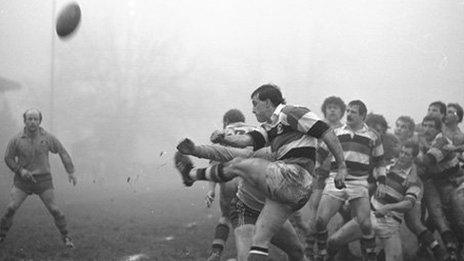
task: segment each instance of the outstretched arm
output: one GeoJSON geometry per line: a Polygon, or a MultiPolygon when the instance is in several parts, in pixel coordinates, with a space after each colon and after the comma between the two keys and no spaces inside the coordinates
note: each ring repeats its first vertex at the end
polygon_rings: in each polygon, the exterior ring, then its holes
{"type": "Polygon", "coordinates": [[[338,172],[335,178],[335,184],[338,189],[345,187],[344,181],[346,176],[347,176],[347,170],[344,158],[343,150],[341,145],[337,137],[331,128],[330,130],[326,131],[322,137],[322,139],[325,143],[330,151],[334,156],[335,159],[338,166],[338,172]]]}

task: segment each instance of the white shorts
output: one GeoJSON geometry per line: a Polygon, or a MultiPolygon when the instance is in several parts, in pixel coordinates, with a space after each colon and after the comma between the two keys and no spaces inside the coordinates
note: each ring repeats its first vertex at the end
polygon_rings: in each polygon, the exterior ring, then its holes
{"type": "Polygon", "coordinates": [[[279,161],[274,162],[269,162],[266,174],[266,183],[270,199],[279,202],[290,205],[294,210],[298,210],[306,204],[311,194],[312,177],[306,169],[297,164],[290,164],[279,161]]]}
{"type": "Polygon", "coordinates": [[[371,212],[371,224],[376,236],[382,239],[389,238],[396,234],[400,234],[399,233],[401,222],[397,219],[399,218],[395,218],[391,215],[387,215],[383,217],[376,217],[372,211],[371,212]]]}
{"type": "Polygon", "coordinates": [[[324,194],[343,201],[349,201],[358,198],[369,198],[368,185],[367,179],[357,180],[345,180],[346,188],[340,189],[336,189],[333,176],[332,174],[327,180],[323,193],[324,194]]]}

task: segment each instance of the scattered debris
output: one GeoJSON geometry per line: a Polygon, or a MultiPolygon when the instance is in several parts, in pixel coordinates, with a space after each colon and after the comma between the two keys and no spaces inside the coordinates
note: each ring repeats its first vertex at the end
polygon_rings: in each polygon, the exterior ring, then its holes
{"type": "Polygon", "coordinates": [[[167,241],[171,241],[175,238],[172,236],[168,236],[164,238],[166,242],[167,241]]]}
{"type": "Polygon", "coordinates": [[[192,223],[188,223],[185,227],[189,229],[195,228],[197,225],[197,223],[195,222],[190,222],[192,223]]]}

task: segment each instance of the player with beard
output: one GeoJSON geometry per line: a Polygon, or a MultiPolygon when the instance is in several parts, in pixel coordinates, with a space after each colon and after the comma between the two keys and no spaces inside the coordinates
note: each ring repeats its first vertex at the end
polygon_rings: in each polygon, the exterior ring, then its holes
{"type": "Polygon", "coordinates": [[[276,156],[277,161],[270,161],[258,158],[238,159],[204,169],[197,169],[191,172],[193,165],[188,157],[179,153],[175,158],[176,166],[182,175],[183,180],[190,183],[200,180],[211,180],[219,182],[226,182],[239,176],[251,183],[266,196],[265,204],[256,223],[256,227],[253,239],[253,245],[250,250],[248,260],[267,260],[269,243],[276,232],[280,230],[291,214],[304,206],[307,202],[311,193],[312,180],[311,175],[314,171],[315,152],[317,139],[322,138],[335,157],[338,170],[335,180],[338,188],[343,186],[346,173],[346,166],[344,162],[342,149],[336,137],[329,126],[306,108],[286,105],[279,88],[271,84],[262,85],[252,93],[253,112],[256,116],[258,121],[264,123],[260,129],[244,135],[225,136],[223,131],[218,131],[211,140],[219,143],[236,147],[242,147],[253,146],[255,150],[268,146],[276,156]]]}

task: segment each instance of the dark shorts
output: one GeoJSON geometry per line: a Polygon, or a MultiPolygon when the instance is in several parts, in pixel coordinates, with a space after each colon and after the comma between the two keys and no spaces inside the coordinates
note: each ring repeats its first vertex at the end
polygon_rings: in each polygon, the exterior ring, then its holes
{"type": "Polygon", "coordinates": [[[39,175],[34,175],[34,179],[35,178],[37,182],[35,183],[22,179],[19,175],[15,175],[14,178],[14,186],[19,189],[30,195],[35,194],[39,195],[45,191],[54,188],[51,174],[43,174],[39,175]]]}
{"type": "Polygon", "coordinates": [[[256,222],[260,213],[260,211],[255,210],[249,207],[238,198],[234,197],[231,202],[230,220],[232,225],[234,229],[238,227],[246,224],[250,224],[255,225],[256,222]]]}

